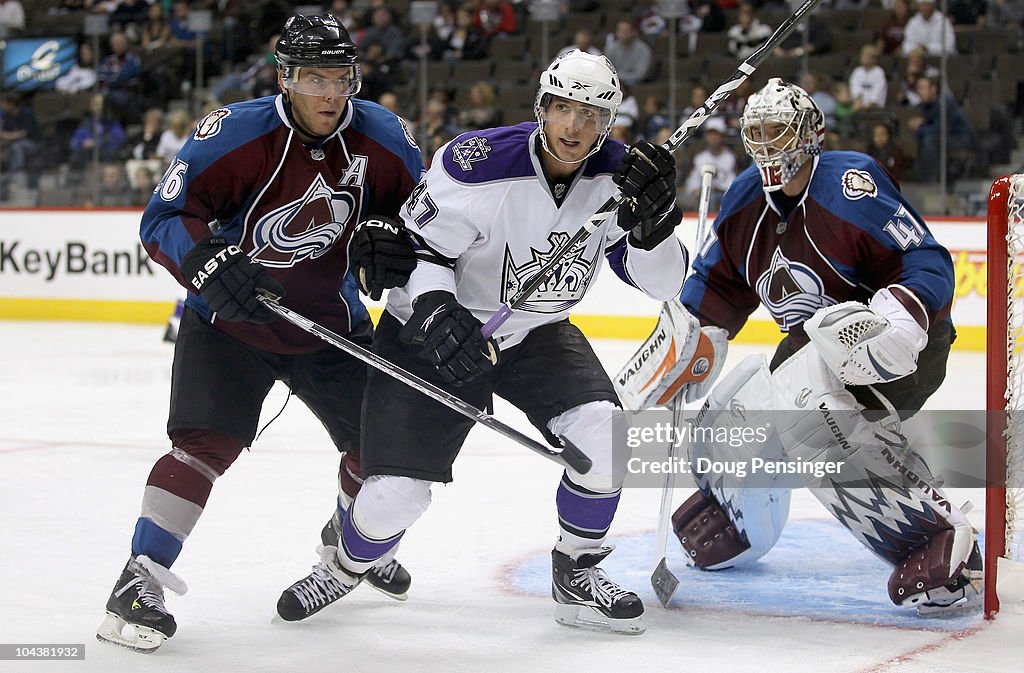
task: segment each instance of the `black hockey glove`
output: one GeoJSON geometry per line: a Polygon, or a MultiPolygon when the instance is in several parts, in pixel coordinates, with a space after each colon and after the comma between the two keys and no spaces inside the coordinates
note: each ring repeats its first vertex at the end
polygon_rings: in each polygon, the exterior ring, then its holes
{"type": "Polygon", "coordinates": [[[435,366],[444,380],[455,385],[461,385],[492,369],[498,362],[498,348],[493,339],[485,338],[481,332],[482,324],[447,291],[434,290],[423,294],[415,300],[413,314],[401,330],[399,338],[405,344],[422,346],[420,356],[435,366]]]}
{"type": "Polygon", "coordinates": [[[402,224],[382,216],[376,216],[365,220],[357,226],[350,245],[350,259],[353,265],[353,272],[362,292],[374,300],[380,299],[384,290],[405,285],[416,266],[417,262],[414,248],[402,224]]]}
{"type": "Polygon", "coordinates": [[[258,289],[276,297],[283,297],[285,293],[283,286],[258,263],[254,262],[237,245],[229,245],[223,237],[209,237],[201,242],[184,256],[181,263],[182,272],[195,293],[199,293],[221,320],[232,322],[246,321],[261,324],[272,322],[277,316],[258,301],[255,294],[258,289]]]}
{"type": "Polygon", "coordinates": [[[676,206],[676,169],[674,156],[666,149],[643,140],[631,147],[617,167],[612,179],[620,188],[625,199],[618,209],[618,225],[623,229],[630,232],[629,242],[636,247],[651,250],[670,236],[681,221],[682,215],[676,206]]]}

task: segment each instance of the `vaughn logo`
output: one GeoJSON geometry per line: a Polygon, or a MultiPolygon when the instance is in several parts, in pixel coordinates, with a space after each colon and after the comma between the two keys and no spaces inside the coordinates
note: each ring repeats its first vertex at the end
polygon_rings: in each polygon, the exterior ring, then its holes
{"type": "Polygon", "coordinates": [[[0,240],[0,275],[41,275],[46,282],[53,282],[60,276],[75,276],[82,275],[131,277],[140,276],[154,276],[154,271],[150,259],[140,242],[130,249],[107,249],[91,247],[85,242],[69,241],[59,247],[31,247],[23,245],[20,240],[0,240]]]}
{"type": "Polygon", "coordinates": [[[651,357],[657,354],[661,346],[668,338],[668,331],[665,329],[661,329],[646,342],[641,350],[636,355],[621,374],[618,379],[618,383],[620,387],[624,387],[636,376],[651,357]]]}

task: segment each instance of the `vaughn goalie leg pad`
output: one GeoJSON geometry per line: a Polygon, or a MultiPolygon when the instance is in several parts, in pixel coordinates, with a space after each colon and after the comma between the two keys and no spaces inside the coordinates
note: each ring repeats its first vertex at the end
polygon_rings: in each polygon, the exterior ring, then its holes
{"type": "Polygon", "coordinates": [[[764,356],[748,356],[717,384],[698,415],[692,430],[689,458],[700,491],[684,503],[673,515],[673,528],[691,562],[700,569],[715,570],[752,563],[768,552],[777,543],[788,517],[791,487],[802,483],[790,475],[755,473],[750,469],[754,462],[772,463],[782,460],[782,446],[771,430],[771,376],[764,356]]]}
{"type": "Polygon", "coordinates": [[[901,436],[883,424],[868,422],[861,414],[862,408],[826,364],[812,344],[802,349],[773,373],[773,393],[776,409],[793,409],[778,415],[779,435],[788,458],[810,463],[824,461],[840,467],[838,474],[804,474],[804,480],[816,497],[866,547],[895,568],[889,583],[890,596],[896,604],[913,605],[928,601],[931,593],[958,582],[974,548],[974,533],[966,517],[937,486],[922,461],[901,436]]]}

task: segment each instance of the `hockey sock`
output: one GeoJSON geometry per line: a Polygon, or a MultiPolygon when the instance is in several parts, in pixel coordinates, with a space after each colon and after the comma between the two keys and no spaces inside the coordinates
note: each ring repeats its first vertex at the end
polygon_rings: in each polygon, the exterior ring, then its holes
{"type": "Polygon", "coordinates": [[[174,432],[172,439],[174,447],[170,453],[160,458],[151,470],[143,498],[141,515],[136,525],[131,547],[132,556],[146,555],[167,569],[173,564],[180,552],[183,544],[200,517],[210,494],[214,482],[238,456],[243,448],[241,442],[227,436],[207,431],[174,432]]]}
{"type": "Polygon", "coordinates": [[[620,497],[621,489],[606,493],[589,490],[573,482],[567,473],[564,472],[556,494],[556,505],[559,518],[560,537],[556,549],[566,554],[575,549],[600,547],[612,522],[620,497]]]}

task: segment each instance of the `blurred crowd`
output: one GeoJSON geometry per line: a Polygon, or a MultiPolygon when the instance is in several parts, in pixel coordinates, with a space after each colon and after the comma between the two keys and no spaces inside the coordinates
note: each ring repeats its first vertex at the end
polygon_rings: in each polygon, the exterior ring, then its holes
{"type": "MultiPolygon", "coordinates": [[[[221,105],[278,92],[273,52],[279,28],[298,5],[277,0],[0,0],[0,21],[10,38],[68,36],[77,38],[77,62],[49,88],[26,92],[6,89],[2,95],[0,139],[0,201],[25,205],[141,206],[199,118],[221,105]],[[85,33],[86,16],[107,13],[110,31],[97,41],[85,33]],[[195,32],[189,18],[197,10],[210,10],[214,22],[209,32],[195,32]]],[[[543,24],[530,17],[530,2],[505,0],[444,1],[428,26],[412,26],[409,2],[335,0],[320,6],[344,23],[360,48],[364,82],[360,96],[378,102],[408,120],[427,156],[464,130],[531,120],[537,74],[558,51],[572,47],[609,56],[627,89],[613,134],[627,143],[641,137],[662,142],[802,3],[789,1],[689,0],[683,18],[662,18],[658,3],[561,0],[556,21],[543,24]],[[674,110],[667,81],[670,59],[677,62],[674,110]],[[429,87],[425,105],[420,103],[420,75],[425,70],[429,87]]],[[[884,163],[898,180],[931,183],[939,181],[939,140],[945,119],[949,180],[988,175],[991,166],[1009,162],[1024,101],[1019,74],[1024,65],[1021,43],[1024,0],[949,0],[947,17],[929,0],[828,0],[778,48],[746,85],[735,92],[680,153],[680,196],[685,208],[695,208],[702,165],[715,165],[715,202],[747,161],[738,140],[738,119],[746,97],[773,74],[801,83],[827,115],[827,148],[864,150],[884,163]],[[939,66],[942,53],[948,54],[946,86],[942,85],[939,66]]]]}

